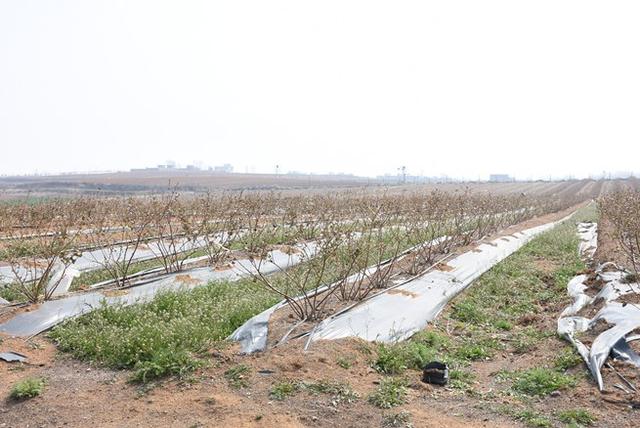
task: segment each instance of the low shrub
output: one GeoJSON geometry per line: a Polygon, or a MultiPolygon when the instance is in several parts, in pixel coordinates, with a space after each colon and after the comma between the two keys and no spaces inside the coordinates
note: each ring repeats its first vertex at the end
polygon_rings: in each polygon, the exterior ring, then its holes
{"type": "Polygon", "coordinates": [[[31,398],[38,396],[42,393],[44,389],[45,383],[44,379],[40,378],[26,378],[16,383],[12,388],[10,393],[10,397],[15,400],[23,400],[31,398]]]}

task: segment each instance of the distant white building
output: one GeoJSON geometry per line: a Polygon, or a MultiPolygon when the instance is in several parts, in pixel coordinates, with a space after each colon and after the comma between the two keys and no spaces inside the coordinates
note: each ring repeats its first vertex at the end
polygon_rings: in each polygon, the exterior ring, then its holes
{"type": "Polygon", "coordinates": [[[226,163],[226,164],[219,166],[215,166],[214,168],[214,172],[223,173],[232,173],[233,171],[233,166],[230,164],[226,163]]]}
{"type": "Polygon", "coordinates": [[[506,174],[491,174],[489,180],[491,182],[510,182],[515,181],[514,178],[506,174]]]}

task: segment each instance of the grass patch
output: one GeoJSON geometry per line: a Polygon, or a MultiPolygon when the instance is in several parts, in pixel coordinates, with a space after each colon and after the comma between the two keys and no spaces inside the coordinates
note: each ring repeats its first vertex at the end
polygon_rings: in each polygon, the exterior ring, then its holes
{"type": "Polygon", "coordinates": [[[379,385],[373,393],[369,397],[368,401],[375,406],[379,408],[386,409],[394,407],[405,403],[406,399],[407,390],[406,388],[407,384],[406,380],[399,378],[393,378],[391,377],[382,379],[379,385]]]}
{"type": "Polygon", "coordinates": [[[350,403],[357,400],[358,396],[347,383],[337,382],[326,380],[323,379],[317,382],[310,383],[306,382],[302,384],[305,389],[316,394],[324,394],[331,395],[333,403],[337,405],[339,403],[350,403]]]}
{"type": "Polygon", "coordinates": [[[244,388],[248,386],[248,379],[250,368],[243,364],[241,364],[236,366],[232,367],[225,371],[224,375],[230,385],[235,388],[244,388]]]}
{"type": "Polygon", "coordinates": [[[532,410],[527,409],[513,413],[513,417],[529,426],[534,427],[546,428],[554,426],[553,425],[550,418],[532,410]]]}
{"type": "Polygon", "coordinates": [[[43,391],[45,386],[45,382],[43,378],[26,378],[16,383],[11,389],[10,393],[10,397],[15,400],[23,400],[36,397],[40,395],[43,391]]]}
{"type": "Polygon", "coordinates": [[[284,380],[277,383],[272,386],[269,393],[270,397],[277,400],[282,401],[293,394],[298,391],[299,387],[298,383],[288,380],[284,380]]]}
{"type": "Polygon", "coordinates": [[[495,339],[491,339],[479,337],[474,337],[469,340],[462,341],[452,353],[453,357],[459,360],[468,361],[474,361],[488,358],[492,356],[495,350],[500,348],[500,344],[495,339]]]}
{"type": "Polygon", "coordinates": [[[379,372],[393,375],[400,374],[407,369],[421,370],[429,362],[434,360],[438,354],[442,352],[449,343],[448,339],[440,332],[433,330],[419,332],[410,341],[393,344],[379,344],[377,351],[377,358],[372,366],[379,372]]]}
{"type": "Polygon", "coordinates": [[[473,383],[475,379],[474,374],[468,371],[464,370],[457,369],[449,370],[449,380],[450,386],[456,389],[461,389],[465,390],[469,388],[473,383]]]}
{"type": "Polygon", "coordinates": [[[513,380],[512,389],[516,392],[532,396],[542,396],[550,394],[552,392],[561,390],[576,386],[577,380],[575,377],[561,373],[555,370],[546,368],[534,368],[506,374],[506,377],[513,380]]]}
{"type": "Polygon", "coordinates": [[[541,331],[531,326],[527,326],[517,331],[513,336],[512,346],[515,353],[522,354],[535,350],[539,342],[552,335],[550,332],[541,331]]]}
{"type": "Polygon", "coordinates": [[[336,364],[340,367],[344,369],[348,369],[352,367],[353,363],[353,359],[351,358],[344,357],[340,357],[336,359],[336,364]]]}
{"type": "Polygon", "coordinates": [[[395,427],[409,428],[413,426],[410,421],[411,417],[410,413],[403,411],[402,412],[389,414],[384,414],[382,420],[382,424],[383,428],[397,428],[395,427]]]}
{"type": "Polygon", "coordinates": [[[168,375],[182,375],[191,372],[203,364],[202,356],[215,343],[224,339],[248,318],[279,300],[263,288],[245,279],[234,283],[228,282],[213,283],[187,291],[168,291],[158,294],[151,302],[130,306],[104,306],[84,316],[66,321],[52,331],[49,336],[58,343],[59,349],[70,353],[77,358],[99,363],[115,369],[133,369],[132,380],[144,382],[168,375]]]}
{"type": "Polygon", "coordinates": [[[21,292],[19,286],[15,284],[5,284],[0,286],[0,297],[12,303],[23,302],[28,300],[26,296],[21,292]]]}
{"type": "Polygon", "coordinates": [[[578,353],[573,346],[566,346],[560,354],[555,358],[554,363],[555,368],[561,371],[565,371],[574,367],[581,365],[583,361],[582,357],[578,353]]]}
{"type": "Polygon", "coordinates": [[[558,412],[557,416],[559,420],[571,426],[590,426],[594,424],[598,419],[587,411],[582,409],[572,409],[558,412]]]}

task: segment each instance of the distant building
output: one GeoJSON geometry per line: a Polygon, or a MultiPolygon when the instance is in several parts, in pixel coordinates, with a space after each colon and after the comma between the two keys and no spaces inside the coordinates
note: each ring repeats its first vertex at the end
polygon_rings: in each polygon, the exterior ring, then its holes
{"type": "Polygon", "coordinates": [[[506,174],[491,174],[489,180],[491,182],[510,182],[515,181],[512,177],[506,174]]]}
{"type": "Polygon", "coordinates": [[[221,173],[232,173],[233,171],[233,167],[232,165],[227,163],[223,165],[214,167],[214,172],[221,173]]]}

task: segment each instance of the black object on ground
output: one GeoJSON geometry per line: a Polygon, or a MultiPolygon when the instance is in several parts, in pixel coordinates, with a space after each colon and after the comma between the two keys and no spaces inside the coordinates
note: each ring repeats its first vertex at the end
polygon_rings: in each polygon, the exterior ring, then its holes
{"type": "Polygon", "coordinates": [[[449,379],[449,373],[447,364],[435,361],[429,363],[424,367],[422,381],[426,383],[434,384],[439,385],[446,385],[449,379]]]}

